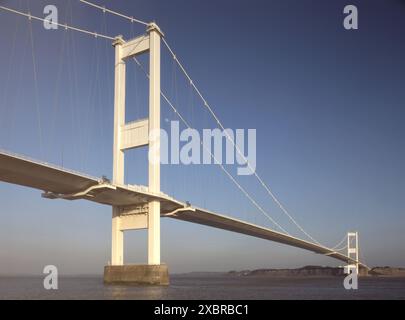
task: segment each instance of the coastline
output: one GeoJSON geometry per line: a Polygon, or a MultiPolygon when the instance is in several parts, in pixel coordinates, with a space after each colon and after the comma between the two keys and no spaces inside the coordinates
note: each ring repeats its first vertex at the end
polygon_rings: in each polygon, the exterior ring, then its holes
{"type": "MultiPolygon", "coordinates": [[[[304,266],[304,267],[289,269],[290,268],[276,269],[257,269],[253,270],[231,271],[227,272],[227,276],[240,277],[305,277],[345,277],[344,267],[315,266],[304,266]]],[[[386,267],[373,267],[367,273],[361,272],[359,276],[377,277],[405,278],[405,268],[384,266],[386,267]]]]}

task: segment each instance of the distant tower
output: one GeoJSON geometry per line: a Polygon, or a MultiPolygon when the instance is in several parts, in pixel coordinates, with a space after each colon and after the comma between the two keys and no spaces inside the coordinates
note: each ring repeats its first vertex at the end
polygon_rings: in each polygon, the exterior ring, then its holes
{"type": "Polygon", "coordinates": [[[347,256],[352,259],[356,261],[356,263],[351,262],[349,261],[347,267],[348,271],[354,269],[358,272],[356,273],[359,274],[359,260],[358,233],[357,231],[355,232],[348,232],[347,237],[347,256]]]}

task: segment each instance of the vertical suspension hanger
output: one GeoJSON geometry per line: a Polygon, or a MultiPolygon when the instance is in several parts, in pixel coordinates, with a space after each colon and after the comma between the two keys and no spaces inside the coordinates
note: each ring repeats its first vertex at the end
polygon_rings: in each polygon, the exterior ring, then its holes
{"type": "MultiPolygon", "coordinates": [[[[108,102],[105,106],[104,105],[105,109],[103,113],[104,117],[109,114],[107,113],[111,110],[110,106],[114,104],[114,92],[113,94],[114,86],[114,82],[113,77],[114,73],[113,66],[113,59],[109,60],[111,56],[111,45],[105,41],[104,51],[105,49],[105,55],[107,80],[106,83],[107,87],[105,91],[108,92],[108,102]]],[[[103,33],[106,34],[108,33],[107,16],[104,7],[103,14],[103,18],[104,28],[103,33]]],[[[103,144],[104,157],[108,159],[110,147],[108,149],[106,144],[103,144]]],[[[107,121],[104,122],[107,123],[107,121]]]]}
{"type": "Polygon", "coordinates": [[[92,114],[94,103],[94,98],[97,84],[96,82],[97,80],[95,76],[97,69],[98,52],[97,51],[97,37],[93,37],[93,54],[91,59],[91,63],[90,70],[93,70],[89,73],[91,76],[89,86],[87,109],[85,110],[84,121],[80,127],[85,128],[84,133],[83,139],[84,145],[83,149],[84,157],[84,165],[87,166],[89,158],[89,150],[91,142],[91,136],[92,130],[91,125],[94,123],[90,120],[92,119],[92,114]]]}
{"type": "MultiPolygon", "coordinates": [[[[65,60],[64,58],[65,54],[65,49],[66,35],[67,31],[66,28],[63,32],[61,47],[59,55],[58,69],[56,79],[54,90],[53,105],[51,119],[50,135],[53,139],[52,140],[51,147],[57,149],[55,145],[59,139],[63,143],[58,143],[61,149],[61,154],[63,154],[63,150],[64,144],[61,138],[60,139],[61,129],[56,133],[56,122],[60,119],[59,115],[60,105],[60,100],[59,102],[60,96],[59,97],[60,90],[60,86],[62,73],[64,68],[63,68],[65,60]]],[[[63,163],[62,155],[61,160],[63,163]]]]}
{"type": "MultiPolygon", "coordinates": [[[[8,68],[5,85],[3,90],[2,101],[2,105],[0,105],[0,124],[0,128],[5,128],[6,124],[11,123],[7,119],[10,112],[12,113],[12,109],[10,104],[8,104],[8,99],[9,83],[10,85],[12,67],[17,64],[12,63],[14,62],[17,36],[20,28],[20,21],[18,17],[16,17],[16,21],[11,48],[11,52],[8,63],[8,68]],[[3,123],[4,120],[4,125],[3,123]]],[[[10,134],[10,130],[6,130],[5,134],[1,134],[1,137],[5,137],[8,138],[10,134]]],[[[9,139],[0,140],[0,148],[3,144],[5,146],[7,145],[6,141],[9,139]]],[[[21,0],[20,3],[21,6],[21,0]]]]}
{"type": "Polygon", "coordinates": [[[38,74],[36,57],[35,52],[35,48],[34,37],[32,27],[32,21],[30,11],[29,2],[28,4],[28,12],[29,10],[28,18],[29,30],[31,47],[32,59],[33,69],[34,91],[34,102],[36,110],[37,124],[38,128],[39,146],[39,152],[42,159],[44,159],[43,138],[41,113],[39,104],[38,81],[38,74]]]}

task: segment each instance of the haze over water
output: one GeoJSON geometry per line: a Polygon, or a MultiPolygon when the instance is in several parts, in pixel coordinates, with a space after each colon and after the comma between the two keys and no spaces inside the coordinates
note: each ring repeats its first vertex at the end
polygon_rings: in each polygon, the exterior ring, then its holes
{"type": "Polygon", "coordinates": [[[167,287],[121,286],[104,286],[102,276],[70,277],[60,277],[59,282],[59,290],[48,291],[43,288],[43,277],[0,277],[0,299],[132,299],[136,300],[147,299],[175,299],[209,300],[224,299],[405,299],[405,278],[359,278],[359,290],[344,290],[342,277],[292,278],[232,277],[227,274],[199,274],[171,275],[171,285],[167,287]]]}

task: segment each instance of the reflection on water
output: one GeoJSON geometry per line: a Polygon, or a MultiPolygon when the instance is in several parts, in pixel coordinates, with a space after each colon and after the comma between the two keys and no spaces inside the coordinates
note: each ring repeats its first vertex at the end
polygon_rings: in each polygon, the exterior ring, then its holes
{"type": "MultiPolygon", "coordinates": [[[[135,294],[139,293],[139,298],[137,295],[137,299],[142,299],[159,300],[164,296],[163,291],[168,289],[165,287],[141,286],[125,286],[113,285],[104,286],[101,290],[103,290],[105,299],[115,299],[113,300],[122,299],[127,299],[135,294]],[[140,297],[144,295],[144,298],[140,297]]],[[[93,298],[92,296],[88,298],[93,298]]]]}
{"type": "Polygon", "coordinates": [[[103,291],[105,291],[105,295],[104,295],[107,299],[107,297],[111,297],[113,299],[125,299],[125,297],[127,294],[127,288],[122,286],[109,286],[103,291]]]}
{"type": "Polygon", "coordinates": [[[359,291],[346,291],[343,286],[343,278],[334,277],[328,278],[270,278],[234,277],[219,274],[197,275],[172,275],[170,287],[130,286],[115,286],[111,285],[105,286],[101,277],[59,277],[59,290],[53,291],[48,291],[43,288],[43,278],[37,277],[0,277],[0,299],[150,299],[154,300],[165,299],[192,299],[196,300],[213,299],[355,299],[405,299],[405,279],[385,278],[361,278],[359,284],[359,291]]]}

